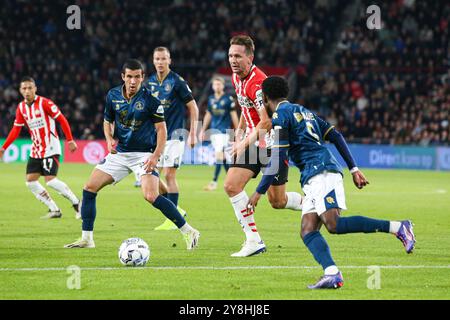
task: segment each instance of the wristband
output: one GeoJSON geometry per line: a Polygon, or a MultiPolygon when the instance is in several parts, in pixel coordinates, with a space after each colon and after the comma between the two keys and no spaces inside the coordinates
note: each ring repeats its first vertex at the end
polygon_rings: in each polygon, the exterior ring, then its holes
{"type": "Polygon", "coordinates": [[[355,166],[355,168],[354,166],[351,170],[350,168],[350,173],[352,174],[360,170],[359,169],[359,168],[355,166]]]}

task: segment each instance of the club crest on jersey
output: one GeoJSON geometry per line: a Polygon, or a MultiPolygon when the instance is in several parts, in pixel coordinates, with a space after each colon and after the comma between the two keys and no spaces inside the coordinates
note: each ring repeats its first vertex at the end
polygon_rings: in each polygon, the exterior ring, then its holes
{"type": "Polygon", "coordinates": [[[144,106],[142,102],[140,101],[138,101],[135,105],[135,109],[139,111],[142,111],[144,108],[144,106]]]}
{"type": "Polygon", "coordinates": [[[169,83],[167,83],[164,87],[164,88],[166,92],[170,92],[172,88],[171,84],[169,83]]]}
{"type": "Polygon", "coordinates": [[[328,196],[327,198],[326,196],[326,201],[330,204],[334,204],[335,202],[334,198],[330,196],[328,196]]]}
{"type": "Polygon", "coordinates": [[[118,103],[117,105],[116,103],[115,110],[119,110],[120,109],[120,105],[118,103]]]}
{"type": "Polygon", "coordinates": [[[157,109],[157,113],[161,113],[160,114],[164,113],[164,109],[163,105],[159,105],[157,109]]]}

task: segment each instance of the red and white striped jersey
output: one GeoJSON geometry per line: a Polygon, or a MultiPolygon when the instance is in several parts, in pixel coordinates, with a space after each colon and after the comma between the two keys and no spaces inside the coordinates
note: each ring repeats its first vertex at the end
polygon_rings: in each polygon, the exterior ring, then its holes
{"type": "Polygon", "coordinates": [[[18,104],[16,112],[16,116],[14,126],[27,126],[29,130],[33,144],[32,145],[30,157],[39,159],[49,157],[54,155],[61,154],[61,147],[56,128],[55,119],[62,114],[57,106],[49,99],[37,95],[31,106],[28,106],[25,101],[18,104]]]}
{"type": "MultiPolygon", "coordinates": [[[[235,89],[238,102],[241,108],[241,111],[246,123],[246,135],[250,134],[258,124],[260,121],[260,117],[258,111],[259,109],[264,108],[262,94],[262,83],[267,77],[267,75],[257,67],[254,64],[251,68],[249,73],[246,78],[240,79],[237,75],[233,73],[232,78],[232,83],[235,89]]],[[[264,147],[264,141],[259,141],[259,146],[264,147]]]]}

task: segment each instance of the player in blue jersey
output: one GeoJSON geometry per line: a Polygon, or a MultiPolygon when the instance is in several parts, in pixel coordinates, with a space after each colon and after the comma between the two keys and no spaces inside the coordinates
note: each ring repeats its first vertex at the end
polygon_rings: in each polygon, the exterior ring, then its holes
{"type": "Polygon", "coordinates": [[[230,128],[237,128],[239,122],[237,113],[235,109],[235,105],[234,98],[224,92],[225,86],[225,81],[223,77],[217,76],[212,79],[212,87],[214,94],[208,97],[207,110],[204,117],[202,128],[200,135],[200,140],[205,140],[207,137],[207,133],[214,149],[216,162],[213,179],[204,189],[206,191],[211,191],[217,189],[217,182],[222,166],[222,164],[227,172],[229,165],[228,165],[225,152],[225,148],[228,146],[230,138],[227,132],[230,128]],[[207,132],[207,130],[210,125],[210,128],[207,132]]]}
{"type": "Polygon", "coordinates": [[[144,68],[141,62],[135,59],[131,59],[126,61],[122,69],[122,79],[125,84],[114,88],[107,93],[104,117],[104,131],[109,153],[103,161],[96,166],[83,190],[81,213],[82,221],[82,236],[80,240],[65,246],[67,248],[94,248],[93,229],[96,216],[96,198],[99,191],[107,185],[118,183],[132,172],[138,173],[144,198],[156,208],[158,209],[179,228],[186,241],[188,250],[194,249],[198,244],[199,232],[190,226],[181,215],[172,202],[159,194],[159,175],[157,169],[157,163],[166,143],[167,131],[164,119],[164,109],[159,100],[154,97],[148,88],[142,86],[144,79],[144,68]],[[118,139],[118,144],[113,136],[113,128],[118,139]]]}
{"type": "Polygon", "coordinates": [[[270,164],[255,192],[251,197],[248,204],[249,210],[253,210],[261,196],[266,192],[272,181],[280,163],[288,161],[288,152],[290,160],[299,168],[301,175],[301,183],[305,196],[302,210],[301,237],[315,259],[324,268],[324,274],[317,283],[307,287],[311,289],[338,288],[343,285],[342,275],[331,256],[329,247],[319,231],[322,223],[331,234],[386,232],[394,234],[401,240],[407,253],[412,253],[416,241],[410,220],[398,221],[379,220],[361,216],[341,217],[341,210],[346,210],[342,169],[330,151],[324,145],[326,139],[334,144],[350,170],[355,186],[361,189],[369,183],[363,174],[358,168],[343,137],[335,128],[301,105],[293,104],[286,100],[288,93],[288,84],[282,77],[269,77],[262,84],[264,106],[271,118],[261,123],[260,129],[269,130],[273,128],[275,132],[275,142],[272,151],[270,164]]]}
{"type": "MultiPolygon", "coordinates": [[[[169,50],[165,47],[156,47],[153,53],[153,62],[156,72],[150,75],[146,84],[154,96],[160,100],[163,106],[167,128],[167,134],[168,138],[162,155],[158,163],[158,168],[162,168],[162,171],[165,178],[166,184],[161,181],[160,186],[160,193],[165,196],[178,206],[179,192],[179,187],[176,178],[177,169],[180,167],[184,151],[185,141],[187,137],[187,144],[192,148],[197,142],[197,137],[198,107],[190,89],[186,81],[179,75],[170,69],[171,60],[169,50]],[[185,125],[186,111],[188,112],[190,120],[190,129],[189,133],[186,132],[185,125]]],[[[155,230],[171,230],[177,227],[167,218],[163,224],[155,228],[155,230]]],[[[185,215],[185,211],[180,208],[179,209],[185,215]]]]}

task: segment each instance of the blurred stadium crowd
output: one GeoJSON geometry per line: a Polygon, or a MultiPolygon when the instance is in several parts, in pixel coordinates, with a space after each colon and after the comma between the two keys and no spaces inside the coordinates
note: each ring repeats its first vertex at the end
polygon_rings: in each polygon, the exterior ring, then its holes
{"type": "Polygon", "coordinates": [[[371,2],[361,1],[359,12],[353,22],[343,21],[342,14],[354,1],[336,0],[303,1],[251,0],[212,1],[204,0],[142,1],[86,0],[72,1],[82,7],[83,19],[82,29],[69,31],[66,27],[66,9],[68,5],[65,1],[21,1],[3,0],[0,10],[0,137],[6,137],[12,125],[16,105],[19,100],[18,83],[23,75],[32,75],[37,81],[39,93],[53,99],[60,107],[69,120],[75,137],[83,139],[102,138],[103,102],[107,91],[112,87],[121,84],[120,68],[125,58],[134,57],[146,62],[148,72],[153,72],[151,55],[154,47],[164,45],[171,50],[174,71],[180,73],[188,82],[197,100],[217,68],[228,66],[227,54],[229,38],[238,33],[247,33],[255,39],[256,49],[255,64],[263,66],[280,66],[295,69],[302,65],[306,71],[307,81],[300,81],[297,100],[335,124],[351,142],[394,144],[449,145],[450,77],[449,16],[450,4],[446,0],[428,1],[407,0],[382,2],[381,7],[383,29],[370,31],[366,27],[367,14],[365,10],[371,2]],[[321,63],[321,57],[332,52],[332,60],[324,67],[321,63]],[[346,23],[341,33],[335,32],[346,23]]]}

